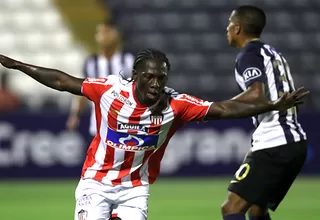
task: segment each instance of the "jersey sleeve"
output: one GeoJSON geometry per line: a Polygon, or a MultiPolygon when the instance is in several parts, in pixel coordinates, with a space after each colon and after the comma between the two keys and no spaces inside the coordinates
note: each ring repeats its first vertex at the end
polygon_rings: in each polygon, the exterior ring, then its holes
{"type": "Polygon", "coordinates": [[[266,79],[264,61],[263,56],[256,53],[245,53],[237,62],[237,70],[239,74],[243,77],[246,87],[247,88],[252,84],[255,82],[260,82],[265,83],[266,79]]]}
{"type": "Polygon", "coordinates": [[[108,88],[107,80],[108,82],[108,78],[87,78],[83,81],[82,86],[82,94],[89,99],[95,103],[99,101],[102,95],[106,90],[107,86],[108,88]]]}
{"type": "Polygon", "coordinates": [[[174,98],[174,99],[178,112],[178,114],[183,123],[185,123],[195,121],[202,121],[206,115],[212,103],[212,102],[205,101],[193,96],[186,94],[181,94],[174,98]]]}

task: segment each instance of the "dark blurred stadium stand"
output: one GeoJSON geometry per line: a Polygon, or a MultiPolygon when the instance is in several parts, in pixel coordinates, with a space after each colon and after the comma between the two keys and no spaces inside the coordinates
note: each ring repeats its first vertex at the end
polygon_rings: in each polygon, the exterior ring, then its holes
{"type": "MultiPolygon", "coordinates": [[[[110,10],[124,33],[125,45],[128,50],[135,52],[146,47],[155,47],[167,53],[172,63],[172,73],[168,84],[180,92],[186,92],[207,99],[217,101],[235,96],[239,92],[234,77],[234,62],[238,50],[229,48],[226,41],[226,28],[231,11],[240,4],[256,4],[266,11],[268,18],[268,22],[265,32],[262,37],[264,41],[270,44],[283,53],[289,62],[297,86],[303,85],[312,91],[312,95],[303,109],[310,111],[320,110],[320,75],[317,64],[320,59],[320,32],[317,28],[320,24],[320,0],[314,0],[98,0],[94,1],[60,0],[0,0],[0,28],[1,36],[0,53],[7,55],[20,60],[38,65],[57,68],[79,77],[83,63],[87,55],[96,49],[94,37],[95,25],[106,17],[110,10]],[[103,1],[107,11],[103,10],[103,1]]],[[[48,89],[24,74],[10,71],[8,82],[9,86],[21,99],[28,110],[43,112],[43,108],[63,112],[69,111],[72,95],[48,89]]]]}
{"type": "Polygon", "coordinates": [[[320,58],[320,33],[318,29],[320,22],[320,1],[316,0],[227,0],[109,0],[105,0],[105,4],[118,19],[118,24],[125,31],[128,49],[135,51],[147,47],[155,47],[164,51],[168,54],[172,64],[172,75],[170,75],[170,85],[181,92],[187,92],[205,99],[221,100],[234,96],[238,91],[234,76],[234,62],[237,50],[229,48],[226,41],[226,29],[230,13],[237,5],[248,4],[254,4],[263,8],[267,12],[268,23],[262,39],[283,53],[289,62],[297,86],[303,85],[313,92],[306,108],[311,109],[320,108],[319,94],[320,90],[320,77],[318,65],[320,58]]]}

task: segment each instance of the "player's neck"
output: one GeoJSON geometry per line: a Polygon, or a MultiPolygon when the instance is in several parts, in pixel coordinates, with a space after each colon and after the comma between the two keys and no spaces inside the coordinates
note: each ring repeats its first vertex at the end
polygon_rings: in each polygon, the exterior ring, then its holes
{"type": "Polygon", "coordinates": [[[240,46],[240,48],[244,48],[247,44],[253,41],[259,41],[260,39],[261,38],[248,37],[250,38],[246,38],[242,43],[240,46]]]}
{"type": "Polygon", "coordinates": [[[102,50],[101,54],[106,58],[109,60],[118,52],[121,50],[121,46],[120,45],[116,45],[116,46],[105,48],[102,50]]]}

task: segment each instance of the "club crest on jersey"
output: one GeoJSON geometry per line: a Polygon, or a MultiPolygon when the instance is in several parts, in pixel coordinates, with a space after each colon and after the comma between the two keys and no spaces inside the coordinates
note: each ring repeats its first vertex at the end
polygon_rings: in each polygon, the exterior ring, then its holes
{"type": "Polygon", "coordinates": [[[163,119],[163,115],[151,115],[150,118],[151,122],[156,125],[160,125],[162,123],[163,119]]]}
{"type": "Polygon", "coordinates": [[[88,212],[82,209],[82,211],[81,209],[78,213],[78,220],[86,220],[88,215],[88,212]]]}
{"type": "Polygon", "coordinates": [[[247,68],[243,73],[244,81],[246,82],[252,79],[258,78],[258,77],[262,75],[262,73],[260,69],[253,67],[249,67],[251,68],[247,68]]]}

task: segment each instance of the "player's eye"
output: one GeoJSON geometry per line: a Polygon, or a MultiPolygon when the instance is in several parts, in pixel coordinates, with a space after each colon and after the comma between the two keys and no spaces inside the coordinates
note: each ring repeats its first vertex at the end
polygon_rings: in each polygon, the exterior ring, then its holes
{"type": "Polygon", "coordinates": [[[150,74],[146,74],[148,73],[144,74],[144,77],[149,80],[153,78],[154,77],[150,74]]]}

